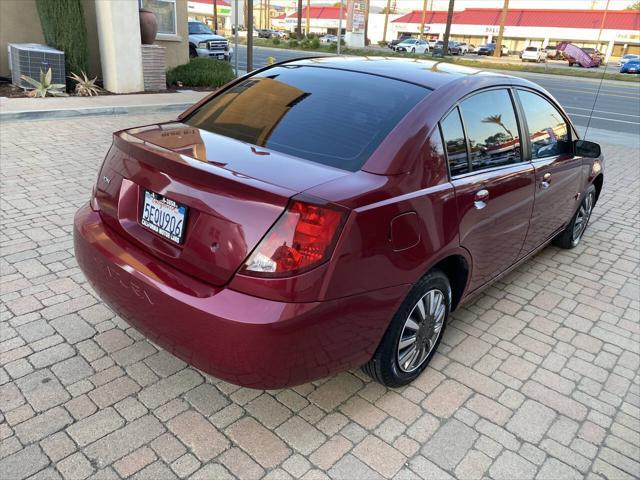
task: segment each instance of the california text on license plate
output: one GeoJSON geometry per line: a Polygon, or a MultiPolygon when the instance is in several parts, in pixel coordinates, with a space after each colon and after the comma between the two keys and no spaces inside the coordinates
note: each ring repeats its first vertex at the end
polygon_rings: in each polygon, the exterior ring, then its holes
{"type": "Polygon", "coordinates": [[[164,196],[145,189],[140,223],[151,230],[177,244],[182,244],[184,237],[188,208],[164,196]]]}

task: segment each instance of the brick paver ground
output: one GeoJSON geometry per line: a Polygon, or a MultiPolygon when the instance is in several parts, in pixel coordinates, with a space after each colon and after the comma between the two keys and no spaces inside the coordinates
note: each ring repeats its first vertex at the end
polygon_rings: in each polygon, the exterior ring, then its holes
{"type": "Polygon", "coordinates": [[[356,370],[292,389],[265,392],[240,388],[205,375],[150,344],[100,302],[77,267],[72,250],[72,215],[86,201],[114,129],[158,121],[168,115],[145,115],[3,124],[0,129],[2,208],[1,240],[0,407],[0,478],[118,478],[269,479],[480,478],[510,479],[635,478],[640,477],[639,304],[639,191],[638,150],[604,144],[608,160],[604,192],[582,245],[571,252],[549,247],[454,315],[433,365],[411,386],[396,390],[385,389],[356,370]]]}

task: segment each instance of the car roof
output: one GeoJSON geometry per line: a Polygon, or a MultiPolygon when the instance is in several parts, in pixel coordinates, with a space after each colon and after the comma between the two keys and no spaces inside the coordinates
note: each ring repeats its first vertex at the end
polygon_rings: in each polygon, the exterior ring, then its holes
{"type": "Polygon", "coordinates": [[[387,77],[420,85],[434,90],[463,77],[479,76],[484,77],[492,76],[503,79],[508,76],[491,72],[486,72],[477,69],[434,60],[371,56],[367,57],[341,56],[324,56],[322,57],[301,59],[283,62],[284,65],[303,65],[339,69],[371,74],[387,77]]]}

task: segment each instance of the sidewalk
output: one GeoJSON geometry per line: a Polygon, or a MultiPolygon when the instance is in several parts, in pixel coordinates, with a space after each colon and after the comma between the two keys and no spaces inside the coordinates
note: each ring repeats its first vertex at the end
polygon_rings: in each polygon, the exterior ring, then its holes
{"type": "Polygon", "coordinates": [[[24,120],[60,118],[90,115],[106,115],[135,113],[139,114],[156,113],[167,111],[182,111],[211,92],[184,90],[175,93],[113,95],[107,95],[92,97],[48,97],[43,99],[25,98],[12,98],[0,97],[0,121],[24,120]]]}

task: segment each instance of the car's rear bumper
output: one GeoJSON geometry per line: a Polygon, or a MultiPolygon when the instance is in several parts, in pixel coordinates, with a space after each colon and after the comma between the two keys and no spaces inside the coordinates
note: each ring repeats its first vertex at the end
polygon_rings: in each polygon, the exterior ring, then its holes
{"type": "Polygon", "coordinates": [[[410,286],[400,286],[324,302],[302,303],[288,303],[266,300],[221,287],[212,287],[182,273],[150,256],[104,225],[99,214],[86,205],[75,214],[74,245],[78,264],[95,290],[114,310],[151,340],[199,369],[233,383],[254,388],[280,388],[302,383],[361,365],[372,356],[389,322],[410,286]]]}

